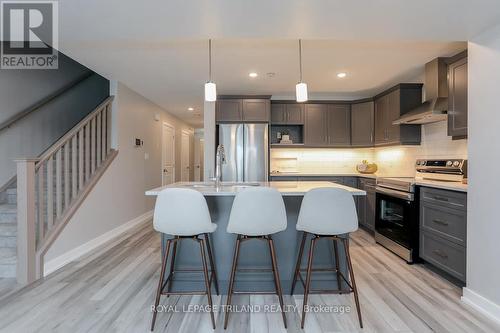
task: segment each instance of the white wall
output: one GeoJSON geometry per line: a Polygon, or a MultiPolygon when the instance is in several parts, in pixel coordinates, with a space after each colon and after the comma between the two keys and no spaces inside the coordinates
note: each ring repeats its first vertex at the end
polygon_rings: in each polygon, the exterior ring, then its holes
{"type": "Polygon", "coordinates": [[[468,102],[469,118],[469,176],[468,207],[467,254],[467,287],[464,291],[464,300],[491,312],[500,322],[500,225],[499,208],[500,196],[499,192],[500,184],[498,169],[500,162],[500,150],[498,146],[498,131],[500,124],[500,25],[485,32],[470,42],[468,49],[468,81],[469,97],[468,102]]]}
{"type": "MultiPolygon", "coordinates": [[[[180,135],[182,130],[186,130],[193,134],[193,129],[187,124],[172,116],[155,104],[120,83],[117,87],[115,119],[118,131],[118,155],[48,252],[45,258],[46,263],[118,227],[151,210],[154,204],[154,198],[144,196],[144,191],[161,185],[161,144],[162,122],[165,121],[176,127],[176,162],[180,164],[180,135]],[[144,146],[138,148],[134,147],[135,137],[144,140],[144,146]],[[155,121],[155,115],[159,115],[160,121],[155,121]],[[149,154],[149,158],[145,160],[145,154],[149,154]]],[[[191,135],[191,155],[193,154],[193,135],[191,135]]],[[[180,179],[180,170],[177,170],[176,179],[180,179]]],[[[193,160],[191,156],[191,171],[193,160]]]]}

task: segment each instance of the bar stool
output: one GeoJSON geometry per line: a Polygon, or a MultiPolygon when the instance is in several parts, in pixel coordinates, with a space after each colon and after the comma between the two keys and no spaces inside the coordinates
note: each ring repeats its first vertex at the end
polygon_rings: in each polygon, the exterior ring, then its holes
{"type": "Polygon", "coordinates": [[[304,197],[302,202],[297,224],[296,229],[303,232],[303,237],[301,242],[292,284],[291,293],[292,295],[298,278],[299,278],[304,287],[304,295],[301,328],[304,328],[306,309],[309,294],[318,293],[336,293],[340,294],[353,292],[360,326],[363,327],[357,289],[349,251],[349,238],[340,235],[351,233],[358,229],[358,220],[354,201],[351,194],[346,190],[338,188],[320,188],[310,190],[304,197]],[[332,239],[335,258],[335,268],[329,269],[313,269],[312,267],[316,242],[321,239],[332,239]],[[315,271],[334,271],[337,276],[337,290],[311,290],[311,274],[315,271]],[[304,283],[301,272],[305,270],[300,268],[306,239],[308,234],[312,235],[309,251],[307,269],[306,283],[304,283]],[[344,247],[348,269],[350,277],[350,283],[339,268],[339,255],[337,242],[341,242],[344,247]],[[341,283],[343,279],[350,289],[342,290],[341,283]]]}
{"type": "MultiPolygon", "coordinates": [[[[287,223],[286,212],[282,196],[276,189],[262,187],[260,188],[248,188],[238,193],[234,199],[227,228],[227,233],[232,233],[237,235],[230,277],[226,308],[229,309],[233,294],[277,294],[282,311],[282,315],[285,328],[287,327],[286,322],[286,317],[283,311],[284,305],[281,285],[273,239],[271,235],[286,229],[287,223]],[[272,265],[272,269],[238,269],[238,261],[240,249],[240,243],[252,239],[262,240],[268,242],[272,265]],[[237,271],[272,271],[274,280],[275,292],[257,291],[253,292],[247,291],[234,291],[234,284],[235,276],[237,271]]],[[[230,312],[227,311],[225,315],[224,329],[227,328],[230,312]]]]}
{"type": "Polygon", "coordinates": [[[215,330],[215,319],[213,309],[211,293],[211,284],[214,282],[217,295],[219,294],[216,271],[212,252],[209,239],[209,234],[215,231],[218,226],[211,221],[210,215],[206,201],[202,194],[195,190],[178,188],[164,189],[157,197],[154,213],[153,225],[155,230],[161,233],[175,236],[167,240],[164,255],[162,261],[162,266],[156,294],[155,305],[151,326],[153,332],[157,313],[157,309],[161,295],[203,295],[207,295],[210,310],[212,325],[215,330]],[[185,239],[191,239],[199,244],[202,263],[202,269],[181,269],[175,270],[175,258],[177,254],[177,243],[185,239]],[[171,285],[174,273],[181,272],[194,272],[204,272],[205,291],[171,292],[171,285]],[[173,248],[169,276],[164,281],[166,266],[170,251],[171,245],[173,248]],[[211,268],[210,273],[207,267],[207,262],[205,252],[205,243],[207,250],[211,268]]]}

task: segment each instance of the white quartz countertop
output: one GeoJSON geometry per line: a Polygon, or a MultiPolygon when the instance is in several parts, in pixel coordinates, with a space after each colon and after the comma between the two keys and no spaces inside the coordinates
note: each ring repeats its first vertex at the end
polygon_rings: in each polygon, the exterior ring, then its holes
{"type": "Polygon", "coordinates": [[[417,178],[415,180],[415,184],[419,186],[422,186],[443,189],[450,190],[454,191],[467,192],[468,186],[467,184],[464,184],[460,182],[440,181],[417,178]]]}
{"type": "Polygon", "coordinates": [[[272,177],[356,177],[371,178],[375,179],[377,178],[376,174],[349,173],[312,173],[292,172],[274,172],[269,175],[272,177]]]}
{"type": "Polygon", "coordinates": [[[275,188],[284,196],[301,196],[310,190],[316,188],[341,188],[346,190],[355,196],[362,196],[366,195],[366,192],[362,190],[326,181],[272,181],[270,182],[242,183],[221,183],[222,185],[217,188],[213,182],[204,183],[202,182],[179,182],[149,190],[144,193],[148,196],[157,196],[163,189],[170,188],[189,188],[194,189],[206,196],[233,196],[240,191],[250,187],[258,186],[275,188]]]}

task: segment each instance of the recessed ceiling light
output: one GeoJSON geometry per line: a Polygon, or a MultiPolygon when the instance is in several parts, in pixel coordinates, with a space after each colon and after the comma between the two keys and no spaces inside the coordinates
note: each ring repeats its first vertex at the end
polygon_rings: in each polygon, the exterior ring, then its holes
{"type": "Polygon", "coordinates": [[[192,111],[195,109],[192,107],[188,107],[188,111],[192,111]]]}
{"type": "Polygon", "coordinates": [[[337,77],[340,78],[345,78],[347,75],[347,73],[343,72],[341,72],[337,74],[337,77]]]}
{"type": "Polygon", "coordinates": [[[258,75],[256,72],[252,72],[247,75],[251,78],[256,78],[258,75]]]}

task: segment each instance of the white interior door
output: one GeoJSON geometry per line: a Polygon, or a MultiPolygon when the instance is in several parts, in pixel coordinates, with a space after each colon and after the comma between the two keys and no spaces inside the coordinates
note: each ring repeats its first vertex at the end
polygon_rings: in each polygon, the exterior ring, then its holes
{"type": "Polygon", "coordinates": [[[189,141],[190,138],[189,133],[183,131],[182,133],[181,140],[181,181],[189,181],[190,177],[190,146],[189,141]]]}
{"type": "Polygon", "coordinates": [[[203,177],[203,170],[204,148],[204,142],[203,138],[195,137],[194,156],[194,180],[197,181],[201,181],[203,177]]]}
{"type": "Polygon", "coordinates": [[[174,127],[164,122],[162,130],[162,184],[167,185],[175,182],[175,131],[174,127]]]}

